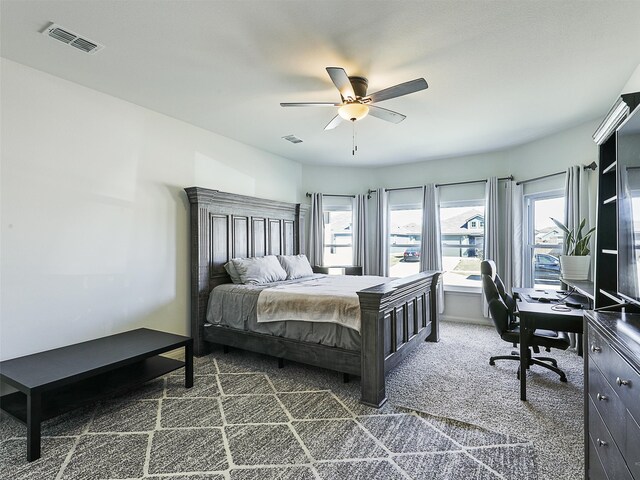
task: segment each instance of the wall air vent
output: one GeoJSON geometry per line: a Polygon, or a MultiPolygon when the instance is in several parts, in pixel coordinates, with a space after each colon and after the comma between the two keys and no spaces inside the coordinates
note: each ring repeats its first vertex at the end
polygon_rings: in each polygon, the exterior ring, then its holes
{"type": "Polygon", "coordinates": [[[304,142],[303,141],[294,135],[286,135],[288,136],[283,136],[282,138],[290,142],[295,144],[300,143],[304,142]]]}
{"type": "Polygon", "coordinates": [[[94,54],[103,49],[104,46],[81,36],[73,32],[65,27],[52,23],[41,33],[51,38],[71,46],[88,54],[94,54]]]}

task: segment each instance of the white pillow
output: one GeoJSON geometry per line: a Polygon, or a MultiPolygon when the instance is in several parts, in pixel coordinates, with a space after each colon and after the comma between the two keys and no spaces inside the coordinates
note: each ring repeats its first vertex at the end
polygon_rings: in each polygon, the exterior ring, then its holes
{"type": "Polygon", "coordinates": [[[313,270],[307,258],[303,253],[299,255],[294,255],[278,256],[278,260],[287,274],[287,279],[293,279],[305,277],[313,275],[313,270]]]}
{"type": "Polygon", "coordinates": [[[235,258],[231,260],[243,284],[257,284],[268,283],[287,279],[287,274],[280,264],[277,258],[273,255],[263,257],[256,257],[240,259],[241,258],[235,258]]]}
{"type": "Polygon", "coordinates": [[[241,284],[242,282],[240,277],[232,261],[228,261],[224,266],[225,269],[229,275],[231,279],[234,284],[241,284]]]}

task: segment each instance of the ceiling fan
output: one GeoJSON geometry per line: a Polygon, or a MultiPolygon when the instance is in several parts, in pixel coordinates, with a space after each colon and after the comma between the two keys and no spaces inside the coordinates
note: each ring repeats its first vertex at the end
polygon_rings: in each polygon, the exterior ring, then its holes
{"type": "Polygon", "coordinates": [[[326,67],[327,72],[340,93],[341,103],[320,102],[279,103],[283,107],[339,107],[338,114],[326,125],[325,130],[335,129],[344,119],[354,122],[363,118],[369,114],[380,119],[394,123],[398,123],[404,120],[407,116],[372,104],[413,93],[428,88],[428,84],[424,78],[420,78],[396,85],[371,94],[367,95],[368,79],[358,76],[348,76],[345,70],[339,67],[326,67]]]}

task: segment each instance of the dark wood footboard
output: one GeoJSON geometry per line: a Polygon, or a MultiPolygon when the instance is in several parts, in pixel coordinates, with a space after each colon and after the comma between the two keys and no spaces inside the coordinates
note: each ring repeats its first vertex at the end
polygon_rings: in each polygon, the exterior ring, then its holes
{"type": "Polygon", "coordinates": [[[385,383],[385,374],[392,369],[410,353],[418,342],[426,340],[435,342],[439,341],[439,316],[436,301],[436,289],[441,272],[422,272],[413,276],[397,280],[358,292],[360,302],[362,319],[361,328],[361,403],[375,407],[381,407],[386,402],[385,383]]]}

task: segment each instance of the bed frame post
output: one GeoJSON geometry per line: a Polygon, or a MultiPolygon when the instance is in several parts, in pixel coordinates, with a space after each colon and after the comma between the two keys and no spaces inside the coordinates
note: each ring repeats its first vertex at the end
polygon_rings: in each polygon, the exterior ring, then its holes
{"type": "MultiPolygon", "coordinates": [[[[442,275],[436,275],[431,285],[430,292],[431,301],[429,305],[430,311],[430,316],[432,324],[431,329],[431,333],[427,336],[426,341],[431,342],[440,342],[439,330],[440,322],[440,317],[438,301],[438,291],[437,293],[438,286],[442,280],[442,275]]],[[[439,288],[443,288],[442,284],[439,288]]]]}
{"type": "Polygon", "coordinates": [[[380,312],[380,303],[382,294],[374,292],[365,291],[358,292],[361,310],[361,403],[377,408],[381,407],[386,402],[385,379],[384,324],[384,314],[380,312]]]}
{"type": "Polygon", "coordinates": [[[194,343],[194,355],[199,356],[207,354],[210,349],[204,341],[204,319],[206,315],[207,302],[206,298],[209,290],[209,253],[210,249],[209,240],[210,220],[207,205],[202,202],[202,189],[192,187],[185,189],[190,203],[190,245],[191,297],[190,330],[194,343]]]}
{"type": "Polygon", "coordinates": [[[440,275],[439,271],[425,271],[407,278],[399,279],[357,292],[359,297],[361,314],[361,403],[377,408],[381,407],[386,401],[385,374],[401,362],[418,343],[425,340],[438,341],[439,335],[437,298],[436,289],[440,275]]]}

